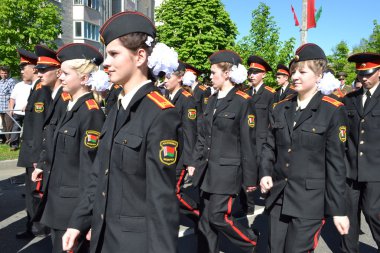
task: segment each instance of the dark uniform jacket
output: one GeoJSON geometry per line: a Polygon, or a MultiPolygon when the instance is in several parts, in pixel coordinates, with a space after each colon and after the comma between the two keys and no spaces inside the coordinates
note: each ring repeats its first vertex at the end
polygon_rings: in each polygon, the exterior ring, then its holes
{"type": "Polygon", "coordinates": [[[88,93],[79,98],[71,110],[66,112],[64,116],[62,116],[54,134],[54,143],[52,166],[51,171],[46,179],[46,187],[44,190],[43,203],[46,203],[44,211],[42,215],[41,222],[54,229],[65,230],[67,227],[73,211],[79,202],[80,197],[88,186],[90,181],[90,174],[93,169],[93,162],[97,153],[98,141],[104,120],[104,114],[94,99],[92,93],[88,93]]]}
{"type": "Polygon", "coordinates": [[[102,100],[104,101],[105,115],[109,115],[108,114],[114,105],[117,101],[119,95],[123,88],[119,85],[115,84],[113,85],[112,85],[111,89],[107,91],[105,98],[102,100]]]}
{"type": "Polygon", "coordinates": [[[336,215],[341,216],[346,215],[345,197],[345,178],[346,170],[344,158],[347,125],[346,112],[342,103],[318,92],[302,112],[295,126],[294,123],[294,116],[297,105],[297,96],[293,95],[277,104],[270,116],[270,126],[267,141],[263,146],[262,159],[260,165],[260,178],[271,175],[274,184],[266,201],[266,207],[270,208],[283,194],[282,203],[282,214],[307,219],[320,219],[327,215],[336,215]]]}
{"type": "Polygon", "coordinates": [[[274,95],[274,101],[272,102],[276,103],[284,99],[289,95],[296,93],[293,86],[289,84],[288,84],[284,92],[280,95],[281,89],[281,87],[280,87],[276,89],[276,93],[274,95]]]}
{"type": "Polygon", "coordinates": [[[275,90],[273,88],[266,86],[263,84],[254,96],[253,93],[252,87],[245,92],[252,97],[252,103],[255,107],[257,119],[256,134],[256,146],[257,150],[258,162],[260,161],[261,157],[262,146],[265,141],[268,132],[269,120],[269,110],[272,106],[274,99],[275,90]]]}
{"type": "Polygon", "coordinates": [[[348,147],[347,156],[349,164],[348,177],[349,178],[363,182],[375,182],[380,181],[380,171],[379,167],[380,163],[380,147],[379,143],[380,137],[380,89],[378,86],[373,94],[369,103],[364,111],[362,104],[363,88],[348,94],[344,97],[343,102],[346,107],[349,122],[348,143],[348,147]]]}
{"type": "Polygon", "coordinates": [[[181,125],[179,129],[179,135],[178,133],[179,141],[179,154],[181,154],[181,157],[177,165],[177,170],[181,170],[184,169],[184,166],[188,166],[191,162],[193,151],[195,145],[197,132],[197,112],[195,102],[193,96],[188,92],[182,89],[179,89],[171,101],[175,105],[175,109],[176,109],[180,116],[181,125]]]}
{"type": "Polygon", "coordinates": [[[175,193],[175,170],[178,157],[178,142],[177,133],[180,123],[179,116],[172,104],[161,95],[152,82],[140,88],[134,96],[125,111],[122,106],[114,106],[107,117],[101,133],[99,150],[95,165],[97,172],[93,174],[93,180],[88,192],[88,197],[84,197],[74,214],[69,227],[76,228],[84,232],[90,228],[89,219],[92,213],[92,223],[91,252],[154,253],[166,252],[171,253],[176,253],[179,222],[179,210],[178,203],[175,193]]]}
{"type": "Polygon", "coordinates": [[[202,114],[205,110],[207,106],[209,96],[211,95],[211,89],[201,84],[197,84],[194,89],[193,91],[193,95],[196,103],[197,108],[196,108],[199,114],[202,114]]]}
{"type": "Polygon", "coordinates": [[[43,126],[47,114],[47,110],[52,100],[51,96],[51,92],[50,88],[41,84],[37,81],[36,85],[34,87],[31,91],[25,110],[25,114],[23,126],[22,142],[17,165],[19,167],[26,167],[33,168],[33,163],[37,163],[39,160],[39,156],[41,151],[43,126]]]}
{"type": "Polygon", "coordinates": [[[240,190],[242,186],[255,186],[257,182],[256,150],[255,145],[251,140],[255,140],[256,118],[253,107],[250,103],[250,96],[241,91],[239,91],[234,87],[225,98],[221,98],[217,107],[217,92],[210,97],[206,111],[204,113],[204,119],[201,123],[201,128],[198,135],[195,151],[193,166],[196,169],[192,179],[195,186],[199,185],[203,191],[219,194],[237,194],[240,190]]]}

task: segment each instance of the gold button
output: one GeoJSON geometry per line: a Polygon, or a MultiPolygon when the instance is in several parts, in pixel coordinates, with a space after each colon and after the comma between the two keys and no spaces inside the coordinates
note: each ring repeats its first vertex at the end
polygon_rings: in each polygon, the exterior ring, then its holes
{"type": "Polygon", "coordinates": [[[360,141],[360,144],[364,144],[364,141],[360,141]]]}
{"type": "Polygon", "coordinates": [[[105,175],[108,175],[109,170],[107,168],[105,171],[105,175]]]}
{"type": "Polygon", "coordinates": [[[288,178],[285,178],[285,181],[288,181],[288,178]]]}
{"type": "Polygon", "coordinates": [[[43,138],[43,142],[47,141],[45,140],[47,139],[43,138]]]}
{"type": "Polygon", "coordinates": [[[100,216],[102,220],[104,219],[104,215],[102,213],[100,216]]]}
{"type": "Polygon", "coordinates": [[[102,192],[103,197],[105,197],[106,193],[105,195],[105,192],[102,192]]]}
{"type": "Polygon", "coordinates": [[[124,139],[123,144],[127,144],[127,140],[125,140],[124,139]]]}
{"type": "Polygon", "coordinates": [[[69,130],[64,130],[64,133],[67,133],[68,131],[69,130]]]}
{"type": "Polygon", "coordinates": [[[360,152],[359,155],[362,156],[365,154],[362,152],[360,152]]]}
{"type": "Polygon", "coordinates": [[[291,165],[288,163],[286,163],[286,167],[289,167],[291,165]]]}
{"type": "Polygon", "coordinates": [[[289,147],[288,152],[289,153],[292,151],[289,147]]]}
{"type": "Polygon", "coordinates": [[[317,130],[314,128],[311,130],[314,132],[317,130]]]}
{"type": "Polygon", "coordinates": [[[364,121],[365,123],[365,119],[361,119],[362,124],[364,121]]]}
{"type": "Polygon", "coordinates": [[[366,132],[363,130],[361,130],[361,134],[364,134],[366,132]]]}

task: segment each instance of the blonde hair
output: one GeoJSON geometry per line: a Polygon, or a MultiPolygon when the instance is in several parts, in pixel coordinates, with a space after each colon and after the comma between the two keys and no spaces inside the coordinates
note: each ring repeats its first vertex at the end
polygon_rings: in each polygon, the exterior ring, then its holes
{"type": "Polygon", "coordinates": [[[327,61],[322,59],[317,59],[319,60],[310,60],[292,63],[290,67],[290,72],[292,73],[297,69],[307,66],[312,70],[315,75],[322,75],[325,71],[327,67],[327,61]]]}
{"type": "MultiPolygon", "coordinates": [[[[89,60],[83,59],[72,59],[74,60],[69,60],[65,61],[65,64],[70,68],[74,70],[80,75],[88,75],[93,72],[98,70],[99,68],[97,65],[89,60]]],[[[97,102],[99,105],[102,99],[101,95],[96,91],[92,91],[94,98],[97,102]]],[[[89,87],[90,89],[90,86],[86,86],[89,87]]]]}

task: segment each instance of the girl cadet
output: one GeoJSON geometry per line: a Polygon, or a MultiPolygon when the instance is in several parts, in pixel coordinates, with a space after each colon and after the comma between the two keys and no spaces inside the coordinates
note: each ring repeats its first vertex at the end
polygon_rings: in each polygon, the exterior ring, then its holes
{"type": "MultiPolygon", "coordinates": [[[[91,88],[97,88],[97,84],[98,80],[93,80],[95,72],[103,61],[103,57],[98,50],[86,44],[76,43],[72,43],[64,46],[57,51],[57,57],[61,62],[61,74],[59,78],[62,82],[63,91],[69,93],[71,98],[67,106],[67,111],[61,118],[56,128],[53,139],[54,148],[49,156],[53,158],[52,163],[51,172],[46,179],[46,190],[43,197],[44,209],[40,222],[51,228],[53,249],[52,252],[62,252],[62,236],[67,228],[75,207],[78,205],[80,197],[84,192],[89,183],[89,178],[95,156],[96,156],[100,132],[104,119],[104,115],[94,98],[91,88]]],[[[74,252],[87,252],[86,246],[83,243],[83,236],[78,242],[74,252]]],[[[32,176],[35,181],[41,170],[37,170],[32,176]]]]}
{"type": "Polygon", "coordinates": [[[241,63],[241,58],[234,51],[224,50],[217,52],[210,56],[211,68],[211,78],[214,88],[218,91],[210,97],[201,125],[195,149],[194,161],[188,168],[189,174],[193,176],[193,184],[201,188],[201,215],[199,224],[198,243],[198,252],[219,253],[218,241],[220,232],[235,244],[248,252],[253,252],[256,244],[256,236],[253,231],[239,224],[231,215],[231,207],[242,186],[249,192],[254,191],[257,181],[256,150],[252,140],[254,140],[256,123],[253,107],[250,103],[250,96],[236,88],[235,85],[244,82],[247,76],[247,71],[241,63]]]}
{"type": "Polygon", "coordinates": [[[344,161],[347,121],[343,104],[336,100],[321,93],[326,91],[326,86],[332,87],[330,81],[326,81],[323,74],[327,64],[327,60],[323,51],[319,46],[309,43],[298,48],[290,69],[292,80],[298,94],[294,94],[279,102],[270,114],[270,126],[267,140],[263,147],[263,151],[260,166],[260,186],[263,193],[270,192],[266,202],[266,208],[269,212],[269,248],[271,253],[290,253],[313,252],[317,245],[319,234],[327,216],[333,216],[334,223],[340,234],[346,234],[350,225],[346,215],[345,188],[346,167],[344,161]]]}
{"type": "Polygon", "coordinates": [[[179,65],[176,71],[169,76],[166,77],[165,82],[165,86],[168,92],[169,100],[175,107],[181,119],[181,126],[179,130],[179,150],[180,158],[176,168],[177,174],[176,193],[180,206],[180,211],[185,215],[197,223],[199,216],[199,210],[196,201],[191,198],[184,192],[183,185],[187,170],[186,169],[191,160],[196,140],[197,130],[197,113],[195,101],[191,93],[187,89],[192,85],[186,74],[186,66],[183,62],[179,61],[179,65]]]}
{"type": "Polygon", "coordinates": [[[134,253],[175,253],[177,246],[179,219],[178,203],[175,192],[176,175],[175,170],[178,157],[178,146],[177,133],[180,123],[179,116],[173,105],[161,95],[151,79],[151,70],[156,76],[162,71],[170,75],[178,66],[178,55],[162,43],[155,43],[156,30],[151,20],[139,12],[131,12],[127,11],[116,14],[106,21],[100,31],[102,40],[106,46],[107,57],[103,65],[109,69],[110,81],[124,86],[118,101],[109,112],[100,136],[99,152],[96,160],[92,183],[73,216],[63,240],[64,250],[70,250],[78,236],[85,234],[91,226],[91,239],[90,248],[91,252],[134,253]]]}

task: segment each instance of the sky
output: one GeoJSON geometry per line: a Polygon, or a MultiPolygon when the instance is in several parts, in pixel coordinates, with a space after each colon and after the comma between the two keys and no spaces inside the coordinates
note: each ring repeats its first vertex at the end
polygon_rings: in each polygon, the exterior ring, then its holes
{"type": "MultiPolygon", "coordinates": [[[[322,5],[322,13],[316,28],[308,29],[307,42],[315,43],[322,47],[326,54],[332,54],[332,50],[339,42],[344,41],[348,44],[349,48],[359,45],[361,38],[368,39],[374,29],[373,21],[376,20],[380,23],[380,0],[315,0],[315,8],[318,9],[322,5]]],[[[302,22],[302,0],[222,0],[228,13],[235,24],[237,25],[239,33],[237,39],[241,38],[249,33],[252,18],[251,15],[253,10],[257,8],[260,2],[265,4],[270,7],[270,12],[280,30],[280,40],[284,41],[292,37],[296,38],[296,49],[300,43],[300,28],[295,26],[292,12],[291,11],[291,5],[293,5],[299,21],[302,22]]]]}

